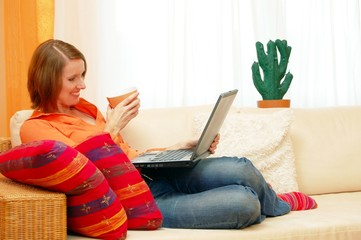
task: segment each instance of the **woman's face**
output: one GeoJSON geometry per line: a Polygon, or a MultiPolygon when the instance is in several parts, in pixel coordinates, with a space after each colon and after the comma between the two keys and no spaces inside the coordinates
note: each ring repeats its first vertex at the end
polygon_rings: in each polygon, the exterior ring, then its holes
{"type": "Polygon", "coordinates": [[[62,88],[58,97],[57,102],[58,110],[65,109],[75,105],[79,102],[80,95],[80,91],[86,88],[84,81],[84,77],[85,67],[83,59],[75,59],[68,61],[63,69],[61,79],[62,77],[62,88]]]}

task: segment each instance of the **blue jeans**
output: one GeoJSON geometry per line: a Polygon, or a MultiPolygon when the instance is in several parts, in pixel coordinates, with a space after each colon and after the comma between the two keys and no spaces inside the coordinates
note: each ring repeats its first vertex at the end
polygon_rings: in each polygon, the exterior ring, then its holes
{"type": "Polygon", "coordinates": [[[285,202],[279,199],[276,194],[269,186],[261,174],[248,159],[244,158],[230,157],[224,157],[220,158],[210,158],[200,161],[195,167],[188,169],[181,168],[169,169],[154,169],[142,170],[143,174],[151,178],[151,180],[144,177],[147,182],[164,218],[163,226],[171,228],[198,228],[221,229],[235,229],[244,228],[253,224],[259,223],[267,216],[278,216],[286,214],[290,211],[290,206],[285,202]]]}

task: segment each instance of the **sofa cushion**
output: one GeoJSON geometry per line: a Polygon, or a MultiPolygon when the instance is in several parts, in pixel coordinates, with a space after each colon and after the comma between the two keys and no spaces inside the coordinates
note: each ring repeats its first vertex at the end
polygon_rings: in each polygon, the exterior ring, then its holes
{"type": "Polygon", "coordinates": [[[301,191],[310,194],[318,194],[357,191],[361,191],[361,177],[360,173],[361,165],[361,106],[337,107],[306,109],[295,109],[295,120],[292,124],[291,133],[295,155],[297,156],[296,166],[299,186],[301,191]]]}
{"type": "Polygon", "coordinates": [[[127,230],[127,221],[126,214],[119,200],[113,191],[109,186],[103,174],[85,156],[74,149],[60,142],[51,140],[43,140],[20,145],[5,152],[0,155],[0,172],[5,176],[16,181],[23,183],[41,187],[51,190],[65,193],[67,196],[67,220],[69,230],[73,231],[86,236],[101,238],[114,238],[121,239],[125,238],[127,230]]]}
{"type": "Polygon", "coordinates": [[[88,139],[77,146],[75,148],[86,156],[102,171],[110,186],[114,190],[121,202],[127,213],[128,219],[128,229],[144,229],[153,230],[162,226],[162,215],[156,203],[148,186],[142,178],[138,171],[121,149],[112,139],[109,134],[99,134],[88,139]]]}
{"type": "Polygon", "coordinates": [[[21,110],[16,112],[10,119],[10,129],[11,139],[11,143],[13,147],[20,145],[22,142],[21,143],[20,132],[20,128],[24,121],[30,117],[33,112],[33,110],[27,109],[25,110],[21,110]]]}
{"type": "MultiPolygon", "coordinates": [[[[298,191],[298,185],[296,179],[295,161],[291,141],[289,134],[289,130],[293,117],[292,109],[283,109],[275,111],[270,111],[258,109],[257,111],[244,109],[238,111],[229,113],[220,131],[221,139],[216,152],[214,156],[229,156],[246,157],[251,160],[256,167],[260,170],[268,183],[270,183],[275,191],[279,193],[287,192],[298,191]]],[[[198,136],[202,129],[209,114],[195,114],[194,123],[195,132],[198,136]]]]}
{"type": "MultiPolygon", "coordinates": [[[[193,229],[176,229],[164,228],[158,231],[131,231],[129,234],[129,240],[359,240],[361,235],[361,192],[356,192],[352,193],[328,194],[313,196],[319,205],[317,209],[306,211],[294,211],[279,217],[268,217],[260,224],[256,224],[241,230],[193,229]]],[[[81,240],[76,236],[68,236],[68,240],[81,240]]]]}

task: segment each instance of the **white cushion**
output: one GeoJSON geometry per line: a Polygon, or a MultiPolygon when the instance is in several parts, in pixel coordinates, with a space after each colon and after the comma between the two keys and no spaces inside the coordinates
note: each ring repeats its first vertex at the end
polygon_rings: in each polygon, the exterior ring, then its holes
{"type": "Polygon", "coordinates": [[[17,111],[10,119],[10,129],[12,148],[21,144],[20,132],[20,128],[24,121],[30,117],[33,112],[33,110],[19,110],[21,111],[17,111]]]}
{"type": "MultiPolygon", "coordinates": [[[[221,138],[215,156],[229,156],[246,157],[252,161],[256,168],[260,170],[267,182],[271,184],[274,190],[279,193],[295,191],[298,191],[298,185],[296,179],[296,174],[295,161],[289,131],[293,115],[292,110],[288,109],[283,109],[274,112],[264,111],[250,112],[245,109],[241,109],[240,111],[229,114],[226,119],[220,132],[221,138]]],[[[203,128],[208,117],[209,113],[200,114],[195,114],[194,121],[194,133],[198,136],[203,128]]]]}

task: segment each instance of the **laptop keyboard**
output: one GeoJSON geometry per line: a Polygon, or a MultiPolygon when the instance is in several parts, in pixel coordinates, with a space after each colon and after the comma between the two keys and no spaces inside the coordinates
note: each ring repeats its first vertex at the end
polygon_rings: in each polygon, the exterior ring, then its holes
{"type": "Polygon", "coordinates": [[[187,149],[182,149],[180,150],[176,150],[166,151],[159,154],[151,161],[164,161],[175,160],[180,159],[188,155],[191,157],[192,151],[191,151],[187,149]]]}

